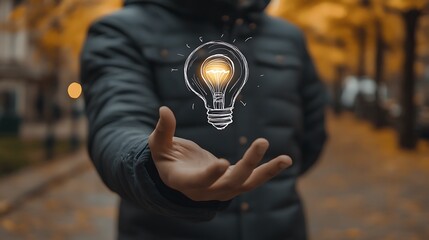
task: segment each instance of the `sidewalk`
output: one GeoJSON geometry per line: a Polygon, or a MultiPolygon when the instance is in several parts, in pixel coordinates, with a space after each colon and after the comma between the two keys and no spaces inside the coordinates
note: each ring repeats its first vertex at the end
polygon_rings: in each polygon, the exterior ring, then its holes
{"type": "Polygon", "coordinates": [[[429,229],[427,225],[429,221],[429,146],[427,142],[421,144],[418,151],[402,151],[397,149],[396,134],[390,129],[375,131],[369,124],[357,121],[348,114],[338,119],[329,119],[330,141],[320,162],[309,174],[301,179],[300,188],[306,204],[311,235],[313,240],[339,240],[352,239],[375,240],[429,240],[429,229]]]}
{"type": "Polygon", "coordinates": [[[31,166],[6,177],[0,178],[0,217],[20,206],[24,202],[35,195],[39,194],[53,184],[61,181],[66,180],[82,171],[85,167],[89,168],[89,162],[85,148],[80,150],[67,156],[64,156],[59,159],[36,166],[31,166]]]}
{"type": "Polygon", "coordinates": [[[59,240],[63,239],[90,240],[100,239],[105,240],[114,239],[117,197],[106,189],[93,169],[87,156],[86,151],[82,151],[58,161],[49,166],[40,166],[40,169],[29,169],[14,176],[4,182],[0,182],[0,195],[6,196],[8,192],[12,195],[3,198],[14,205],[18,202],[8,213],[0,217],[0,239],[15,240],[31,239],[40,240],[59,240]],[[28,177],[23,180],[20,175],[26,173],[28,177]]]}
{"type": "MultiPolygon", "coordinates": [[[[349,239],[370,240],[429,240],[429,229],[426,225],[429,221],[429,144],[423,144],[417,152],[400,151],[396,147],[396,136],[392,130],[374,131],[369,124],[357,121],[349,114],[337,119],[329,118],[330,141],[320,162],[312,171],[300,180],[299,187],[306,204],[311,240],[345,240],[349,239]]],[[[117,197],[105,188],[91,166],[67,181],[60,182],[46,189],[44,193],[33,197],[11,212],[0,219],[0,239],[14,240],[29,239],[43,240],[58,239],[91,239],[114,240],[117,201],[117,197]]]]}

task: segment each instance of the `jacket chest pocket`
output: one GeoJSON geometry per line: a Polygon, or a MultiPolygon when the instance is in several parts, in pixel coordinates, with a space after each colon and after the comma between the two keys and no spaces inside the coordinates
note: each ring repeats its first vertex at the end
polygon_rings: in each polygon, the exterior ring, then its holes
{"type": "Polygon", "coordinates": [[[302,76],[303,66],[302,62],[294,53],[286,54],[277,54],[269,52],[263,52],[255,55],[255,64],[259,71],[263,76],[260,83],[264,85],[260,90],[264,92],[262,95],[279,98],[298,96],[299,94],[299,87],[302,76]]]}
{"type": "Polygon", "coordinates": [[[187,51],[183,49],[162,48],[151,47],[143,49],[143,53],[146,59],[150,62],[151,66],[154,76],[155,83],[157,87],[159,93],[162,99],[184,99],[194,97],[191,91],[188,90],[185,83],[183,69],[184,63],[186,59],[187,51]]]}

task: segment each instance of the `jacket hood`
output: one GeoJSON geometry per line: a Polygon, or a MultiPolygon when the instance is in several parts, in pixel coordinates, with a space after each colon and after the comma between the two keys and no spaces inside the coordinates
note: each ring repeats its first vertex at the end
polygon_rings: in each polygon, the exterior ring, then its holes
{"type": "Polygon", "coordinates": [[[133,4],[138,3],[150,3],[163,6],[173,11],[188,15],[199,16],[208,16],[216,17],[220,16],[229,15],[244,17],[250,14],[261,13],[266,7],[271,0],[125,0],[125,5],[133,4]]]}

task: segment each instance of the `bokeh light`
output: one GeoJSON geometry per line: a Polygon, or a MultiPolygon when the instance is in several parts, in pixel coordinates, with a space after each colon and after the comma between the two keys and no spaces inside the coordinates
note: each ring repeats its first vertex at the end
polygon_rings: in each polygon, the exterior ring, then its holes
{"type": "Polygon", "coordinates": [[[82,92],[82,88],[80,84],[76,82],[74,82],[70,84],[68,88],[68,94],[70,98],[75,99],[79,98],[82,92]]]}

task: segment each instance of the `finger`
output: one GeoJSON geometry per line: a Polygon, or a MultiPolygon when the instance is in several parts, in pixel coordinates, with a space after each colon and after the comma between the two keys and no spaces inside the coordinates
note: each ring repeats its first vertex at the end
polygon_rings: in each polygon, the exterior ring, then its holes
{"type": "Polygon", "coordinates": [[[254,170],[247,180],[243,183],[242,187],[244,191],[249,191],[257,187],[266,182],[277,175],[282,171],[292,165],[292,161],[289,156],[281,155],[272,160],[268,162],[263,164],[254,170]]]}
{"type": "Polygon", "coordinates": [[[172,141],[174,136],[176,125],[176,120],[174,115],[172,111],[167,107],[164,106],[159,109],[159,113],[160,117],[157,124],[155,129],[151,135],[151,148],[156,147],[164,146],[168,146],[172,144],[172,141]]]}
{"type": "Polygon", "coordinates": [[[219,179],[226,171],[230,165],[228,161],[224,159],[220,159],[206,168],[204,171],[194,172],[194,169],[185,169],[182,173],[180,170],[182,176],[179,176],[176,181],[175,181],[179,188],[184,189],[207,188],[219,179]]]}
{"type": "Polygon", "coordinates": [[[268,148],[269,144],[267,140],[262,138],[260,138],[255,140],[247,150],[244,155],[242,159],[237,163],[232,171],[228,181],[232,184],[239,186],[249,177],[252,172],[258,165],[268,148]]]}

